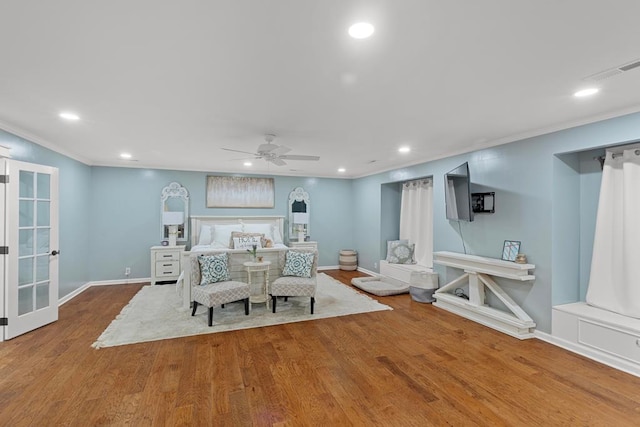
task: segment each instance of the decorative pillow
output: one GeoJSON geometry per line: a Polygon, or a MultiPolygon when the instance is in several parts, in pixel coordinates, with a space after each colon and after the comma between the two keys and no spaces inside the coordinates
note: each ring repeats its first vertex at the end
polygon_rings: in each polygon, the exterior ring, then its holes
{"type": "Polygon", "coordinates": [[[198,245],[210,245],[212,241],[212,238],[211,227],[207,225],[203,225],[200,230],[199,235],[198,245]]]}
{"type": "Polygon", "coordinates": [[[200,265],[201,279],[200,285],[205,285],[218,282],[230,280],[230,277],[228,267],[228,256],[226,252],[221,254],[211,255],[198,255],[198,261],[200,265]]]}
{"type": "Polygon", "coordinates": [[[242,232],[242,224],[214,224],[213,227],[212,239],[212,243],[216,242],[217,243],[229,248],[231,236],[231,233],[235,231],[238,232],[242,232]]]}
{"type": "Polygon", "coordinates": [[[264,239],[264,243],[263,247],[266,248],[272,248],[273,246],[273,241],[269,239],[264,239]]]}
{"type": "MultiPolygon", "coordinates": [[[[235,238],[256,238],[260,242],[259,245],[260,248],[265,246],[264,235],[260,233],[249,233],[233,231],[230,237],[229,248],[234,249],[243,249],[241,248],[247,249],[244,247],[235,247],[235,238]]],[[[252,243],[247,247],[250,249],[252,245],[257,243],[252,243]]]]}
{"type": "Polygon", "coordinates": [[[259,236],[239,237],[232,237],[233,243],[232,247],[235,249],[252,249],[255,244],[257,250],[258,249],[262,248],[262,238],[258,235],[259,236]]]}
{"type": "Polygon", "coordinates": [[[387,256],[386,261],[390,263],[399,264],[415,264],[414,258],[414,254],[415,244],[408,244],[408,240],[398,240],[396,241],[388,241],[388,245],[387,256]]]}
{"type": "Polygon", "coordinates": [[[399,244],[407,244],[410,242],[406,239],[402,239],[400,240],[395,240],[387,241],[387,257],[386,261],[388,262],[392,262],[389,258],[393,247],[399,244]]]}
{"type": "Polygon", "coordinates": [[[285,265],[282,272],[283,276],[293,276],[306,278],[310,278],[315,254],[312,252],[303,252],[288,250],[286,256],[285,265]]]}
{"type": "Polygon", "coordinates": [[[272,233],[272,225],[268,223],[256,224],[249,224],[245,223],[243,226],[243,231],[246,233],[256,233],[263,234],[265,238],[273,240],[272,233]]]}

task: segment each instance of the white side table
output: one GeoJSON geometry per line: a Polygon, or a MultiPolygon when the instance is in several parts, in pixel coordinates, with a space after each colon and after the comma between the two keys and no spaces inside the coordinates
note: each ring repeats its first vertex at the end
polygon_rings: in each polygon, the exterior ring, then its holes
{"type": "Polygon", "coordinates": [[[271,263],[270,261],[264,261],[260,262],[244,262],[243,264],[247,271],[248,283],[250,286],[252,292],[250,298],[250,303],[265,303],[268,310],[269,308],[269,300],[268,296],[269,288],[269,270],[271,263]],[[263,282],[258,294],[253,291],[252,280],[252,274],[257,272],[262,272],[263,276],[263,282]]]}
{"type": "Polygon", "coordinates": [[[151,285],[155,285],[159,281],[176,281],[180,275],[181,269],[181,255],[187,246],[181,245],[179,246],[155,246],[151,247],[151,285]]]}

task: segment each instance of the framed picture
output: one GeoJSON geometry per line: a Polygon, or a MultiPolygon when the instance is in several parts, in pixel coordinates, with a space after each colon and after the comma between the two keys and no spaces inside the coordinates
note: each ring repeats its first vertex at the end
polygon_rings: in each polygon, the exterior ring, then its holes
{"type": "Polygon", "coordinates": [[[206,195],[206,204],[207,208],[274,208],[274,178],[259,178],[227,176],[207,176],[206,195]]]}
{"type": "Polygon", "coordinates": [[[513,241],[505,240],[504,243],[502,255],[502,260],[511,261],[515,261],[516,257],[519,252],[521,243],[520,241],[513,241]]]}

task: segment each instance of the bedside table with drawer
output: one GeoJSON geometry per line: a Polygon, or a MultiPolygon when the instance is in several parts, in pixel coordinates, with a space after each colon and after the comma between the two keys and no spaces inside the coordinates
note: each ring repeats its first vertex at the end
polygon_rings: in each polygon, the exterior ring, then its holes
{"type": "Polygon", "coordinates": [[[166,281],[177,281],[181,271],[181,255],[187,246],[182,245],[180,246],[155,246],[151,247],[151,285],[155,285],[157,282],[166,281]]]}

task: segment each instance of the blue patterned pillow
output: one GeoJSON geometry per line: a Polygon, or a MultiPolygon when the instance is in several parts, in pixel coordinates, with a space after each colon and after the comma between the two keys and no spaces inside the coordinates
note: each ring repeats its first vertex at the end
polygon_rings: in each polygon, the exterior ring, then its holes
{"type": "Polygon", "coordinates": [[[395,264],[415,264],[414,256],[415,244],[408,244],[408,240],[398,240],[396,241],[388,241],[387,257],[386,260],[387,262],[395,264]]]}
{"type": "Polygon", "coordinates": [[[201,280],[200,285],[204,285],[229,280],[230,278],[227,261],[228,261],[228,257],[227,253],[220,253],[222,254],[210,255],[198,255],[198,261],[200,266],[201,276],[201,280]]]}
{"type": "Polygon", "coordinates": [[[285,266],[284,266],[282,274],[284,276],[293,276],[306,278],[310,278],[315,254],[312,252],[301,252],[288,250],[286,254],[285,266]]]}

